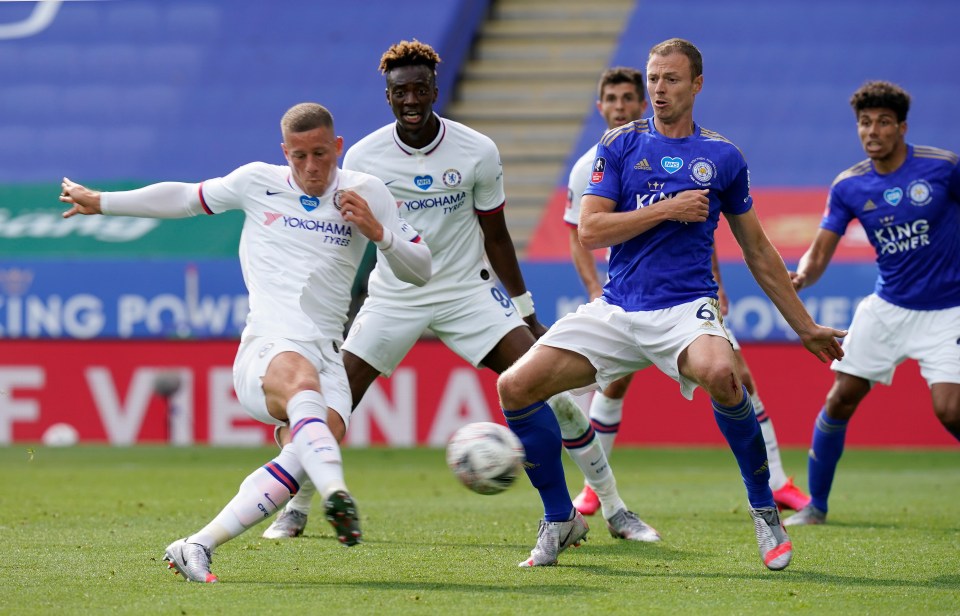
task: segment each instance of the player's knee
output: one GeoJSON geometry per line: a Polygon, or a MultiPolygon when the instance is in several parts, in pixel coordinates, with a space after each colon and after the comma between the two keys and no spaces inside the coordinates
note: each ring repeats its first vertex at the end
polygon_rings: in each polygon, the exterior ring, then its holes
{"type": "Polygon", "coordinates": [[[610,399],[619,400],[624,398],[626,394],[631,381],[632,380],[628,377],[626,378],[617,380],[612,383],[603,391],[603,395],[610,399]]]}
{"type": "Polygon", "coordinates": [[[497,380],[497,388],[499,397],[503,408],[512,410],[525,407],[529,404],[525,395],[526,389],[523,385],[524,379],[523,375],[515,368],[511,368],[501,374],[497,380]]]}
{"type": "Polygon", "coordinates": [[[835,387],[830,390],[827,396],[825,407],[828,418],[839,420],[849,420],[853,415],[862,398],[840,388],[835,387]]]}
{"type": "Polygon", "coordinates": [[[740,383],[736,373],[731,365],[718,362],[717,364],[705,366],[700,370],[699,383],[714,399],[734,404],[742,398],[740,383]]]}

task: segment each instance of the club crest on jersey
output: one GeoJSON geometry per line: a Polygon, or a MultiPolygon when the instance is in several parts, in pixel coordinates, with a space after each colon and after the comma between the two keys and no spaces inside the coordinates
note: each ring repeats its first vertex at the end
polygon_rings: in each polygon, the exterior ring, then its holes
{"type": "Polygon", "coordinates": [[[338,190],[334,192],[332,202],[336,210],[340,211],[342,209],[341,200],[342,196],[345,191],[343,190],[338,190]]]}
{"type": "Polygon", "coordinates": [[[302,206],[307,212],[311,212],[316,209],[319,205],[319,197],[311,197],[303,194],[300,198],[300,202],[302,206]]]}
{"type": "Polygon", "coordinates": [[[892,206],[897,206],[901,201],[903,197],[903,190],[898,187],[894,188],[888,189],[883,192],[884,201],[892,206]]]}
{"type": "Polygon", "coordinates": [[[593,170],[591,176],[591,183],[597,183],[602,181],[604,173],[606,163],[605,158],[601,157],[597,157],[595,161],[593,166],[593,170]]]}
{"type": "Polygon", "coordinates": [[[671,174],[675,173],[683,167],[684,162],[681,158],[665,156],[660,161],[662,168],[666,171],[671,174]]]}
{"type": "Polygon", "coordinates": [[[442,176],[442,181],[445,186],[452,188],[459,186],[462,180],[462,174],[457,170],[452,168],[445,171],[442,176]]]}
{"type": "Polygon", "coordinates": [[[428,190],[433,184],[433,180],[432,176],[427,175],[423,176],[415,176],[414,181],[415,185],[419,188],[424,191],[428,190]]]}
{"type": "Polygon", "coordinates": [[[932,188],[928,182],[922,179],[919,179],[912,182],[908,185],[907,191],[912,205],[917,206],[924,206],[928,204],[932,201],[932,188]]]}
{"type": "Polygon", "coordinates": [[[711,160],[700,157],[693,160],[690,165],[691,175],[692,181],[701,186],[709,186],[711,181],[716,176],[716,169],[714,164],[711,160]]]}

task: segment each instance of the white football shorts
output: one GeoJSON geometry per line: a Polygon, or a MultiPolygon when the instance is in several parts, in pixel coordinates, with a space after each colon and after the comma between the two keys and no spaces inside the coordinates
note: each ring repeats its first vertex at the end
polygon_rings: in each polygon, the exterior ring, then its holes
{"type": "Polygon", "coordinates": [[[703,298],[673,307],[659,310],[628,312],[599,298],[590,303],[580,306],[576,312],[561,317],[536,344],[570,350],[586,357],[597,370],[596,383],[603,390],[615,380],[653,365],[680,384],[682,396],[691,400],[698,384],[679,374],[678,361],[681,352],[702,335],[712,335],[729,339],[720,315],[717,299],[703,298]]]}
{"type": "Polygon", "coordinates": [[[386,376],[390,376],[397,366],[424,332],[429,330],[456,354],[475,367],[480,367],[483,360],[508,332],[526,326],[508,297],[493,283],[483,283],[467,296],[420,306],[411,306],[371,296],[366,299],[354,321],[342,348],[357,356],[386,376]]]}
{"type": "Polygon", "coordinates": [[[265,395],[262,388],[262,380],[272,359],[282,352],[295,352],[310,361],[318,372],[321,392],[328,407],[334,410],[343,418],[344,423],[348,428],[352,405],[352,397],[341,355],[333,341],[328,340],[322,344],[303,341],[294,341],[282,338],[251,336],[242,341],[238,350],[233,367],[234,386],[239,401],[250,416],[264,423],[282,426],[286,423],[271,416],[267,410],[265,395]]]}
{"type": "Polygon", "coordinates": [[[929,385],[936,383],[960,383],[960,306],[941,310],[913,310],[897,306],[871,294],[862,300],[857,307],[848,332],[842,343],[845,355],[842,361],[833,361],[830,369],[887,385],[891,385],[896,367],[908,358],[917,360],[923,377],[929,385]]]}

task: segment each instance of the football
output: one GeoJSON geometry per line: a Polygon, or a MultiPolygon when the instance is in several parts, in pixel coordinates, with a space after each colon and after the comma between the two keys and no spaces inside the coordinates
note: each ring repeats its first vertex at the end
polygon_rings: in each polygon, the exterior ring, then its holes
{"type": "Polygon", "coordinates": [[[522,469],[525,456],[523,447],[517,436],[508,428],[502,425],[490,422],[477,422],[465,425],[455,432],[447,445],[446,454],[447,464],[461,483],[475,492],[486,495],[498,494],[511,486],[522,469]]]}

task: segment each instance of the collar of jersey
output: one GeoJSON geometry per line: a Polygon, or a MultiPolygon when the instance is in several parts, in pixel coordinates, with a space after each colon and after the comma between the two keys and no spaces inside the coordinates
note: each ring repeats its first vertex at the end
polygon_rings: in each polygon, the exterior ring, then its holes
{"type": "Polygon", "coordinates": [[[422,148],[413,148],[404,143],[399,136],[396,123],[394,125],[394,140],[396,144],[402,151],[408,155],[413,155],[418,153],[425,156],[431,154],[440,144],[445,136],[446,128],[444,120],[434,112],[433,115],[436,116],[440,124],[440,129],[437,136],[431,143],[422,148]]]}
{"type": "MultiPolygon", "coordinates": [[[[340,173],[339,166],[335,171],[335,178],[331,185],[324,194],[316,197],[322,199],[323,199],[335,193],[339,189],[340,173]]],[[[287,183],[294,192],[299,192],[300,194],[310,196],[300,188],[297,184],[293,182],[292,173],[288,171],[287,179],[287,183]]]]}
{"type": "Polygon", "coordinates": [[[701,134],[701,128],[698,123],[694,122],[694,129],[692,134],[681,138],[671,138],[664,135],[656,129],[654,120],[651,116],[649,120],[649,127],[650,133],[658,139],[667,143],[682,143],[692,139],[698,138],[701,134]]]}

